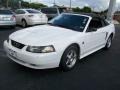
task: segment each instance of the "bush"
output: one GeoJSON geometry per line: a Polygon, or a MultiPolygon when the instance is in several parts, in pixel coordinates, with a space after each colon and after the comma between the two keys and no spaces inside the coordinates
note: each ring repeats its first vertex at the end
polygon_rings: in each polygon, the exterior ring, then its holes
{"type": "Polygon", "coordinates": [[[85,7],[87,6],[83,7],[81,10],[79,7],[73,8],[73,11],[76,12],[80,12],[91,13],[92,11],[93,10],[89,7],[85,7]]]}

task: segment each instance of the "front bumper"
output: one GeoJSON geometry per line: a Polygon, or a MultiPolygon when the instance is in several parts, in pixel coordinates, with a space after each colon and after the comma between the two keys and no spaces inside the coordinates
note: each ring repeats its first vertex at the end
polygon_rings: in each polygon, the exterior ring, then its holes
{"type": "Polygon", "coordinates": [[[56,52],[50,53],[40,54],[42,53],[37,54],[39,53],[31,53],[26,51],[26,47],[21,50],[16,48],[11,45],[6,41],[4,43],[4,47],[5,51],[7,54],[7,56],[15,62],[19,64],[30,68],[37,69],[41,69],[54,68],[59,67],[60,58],[59,55],[58,56],[56,52]],[[16,56],[11,55],[9,51],[10,50],[14,51],[16,52],[16,56]]]}

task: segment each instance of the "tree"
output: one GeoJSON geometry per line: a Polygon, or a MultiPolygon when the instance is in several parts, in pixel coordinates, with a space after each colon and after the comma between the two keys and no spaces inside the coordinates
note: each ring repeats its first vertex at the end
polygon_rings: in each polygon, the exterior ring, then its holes
{"type": "Polygon", "coordinates": [[[85,6],[82,10],[82,12],[89,13],[93,12],[91,11],[93,10],[89,7],[85,6]]]}
{"type": "Polygon", "coordinates": [[[21,0],[0,0],[0,7],[10,8],[15,9],[13,8],[18,8],[19,4],[19,1],[23,1],[21,0]]]}
{"type": "Polygon", "coordinates": [[[13,9],[17,9],[20,8],[19,5],[20,7],[19,2],[20,1],[21,1],[21,4],[22,8],[33,8],[38,9],[43,7],[47,7],[47,6],[41,3],[30,3],[22,0],[0,0],[0,7],[4,7],[13,9]]]}
{"type": "Polygon", "coordinates": [[[89,7],[85,7],[87,6],[83,7],[81,10],[79,7],[73,8],[73,11],[76,12],[80,12],[91,13],[92,11],[93,10],[89,7]]]}
{"type": "Polygon", "coordinates": [[[41,3],[31,3],[23,1],[22,2],[22,7],[25,8],[31,8],[38,9],[43,7],[47,7],[47,6],[41,3]]]}
{"type": "Polygon", "coordinates": [[[29,2],[22,1],[22,3],[21,3],[23,8],[29,8],[30,7],[29,2]]]}
{"type": "Polygon", "coordinates": [[[78,7],[72,9],[74,10],[72,11],[77,12],[81,12],[81,9],[78,7]]]}
{"type": "Polygon", "coordinates": [[[6,0],[6,6],[8,9],[9,5],[9,0],[6,0]]]}
{"type": "Polygon", "coordinates": [[[0,6],[2,7],[6,7],[6,0],[0,0],[0,6]]]}
{"type": "Polygon", "coordinates": [[[30,3],[29,7],[32,8],[39,9],[44,7],[48,7],[46,5],[39,3],[30,3]]]}

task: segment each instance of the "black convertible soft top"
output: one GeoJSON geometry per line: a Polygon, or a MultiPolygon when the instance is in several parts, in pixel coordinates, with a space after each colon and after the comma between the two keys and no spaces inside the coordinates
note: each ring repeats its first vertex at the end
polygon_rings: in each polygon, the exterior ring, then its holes
{"type": "Polygon", "coordinates": [[[89,16],[93,18],[98,18],[105,19],[105,17],[98,14],[92,13],[73,13],[71,14],[76,14],[85,15],[89,16]]]}

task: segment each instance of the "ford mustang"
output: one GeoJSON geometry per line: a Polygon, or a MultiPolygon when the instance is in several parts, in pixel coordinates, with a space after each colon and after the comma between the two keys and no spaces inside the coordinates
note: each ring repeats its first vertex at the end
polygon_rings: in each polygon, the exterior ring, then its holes
{"type": "Polygon", "coordinates": [[[99,16],[94,14],[75,14],[63,13],[50,21],[45,25],[36,26],[17,31],[13,33],[9,36],[9,39],[4,41],[4,48],[9,58],[17,63],[30,68],[37,69],[42,69],[55,68],[60,67],[62,70],[67,71],[73,69],[76,65],[79,60],[103,48],[105,49],[109,49],[111,47],[112,41],[115,35],[115,29],[114,24],[110,23],[109,24],[106,20],[99,16]]]}

